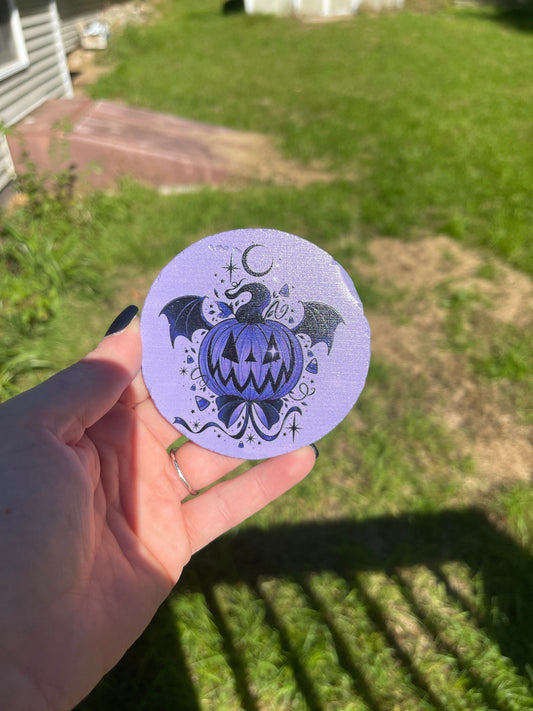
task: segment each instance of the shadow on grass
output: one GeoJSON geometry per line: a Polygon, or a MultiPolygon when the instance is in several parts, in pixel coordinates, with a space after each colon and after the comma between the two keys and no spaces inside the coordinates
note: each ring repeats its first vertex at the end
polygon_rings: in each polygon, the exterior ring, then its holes
{"type": "Polygon", "coordinates": [[[495,9],[495,14],[490,18],[504,25],[517,30],[525,32],[533,32],[533,0],[490,0],[487,4],[495,9]]]}
{"type": "MultiPolygon", "coordinates": [[[[195,556],[187,568],[173,595],[201,594],[223,641],[224,654],[233,672],[236,692],[245,711],[255,711],[258,707],[229,626],[212,592],[217,584],[247,584],[255,596],[265,602],[265,623],[276,629],[297,683],[309,709],[320,711],[321,707],[313,682],[293,649],[282,620],[261,593],[258,581],[265,576],[296,581],[331,633],[340,665],[352,680],[354,692],[372,709],[380,708],[362,674],[353,662],[348,647],[336,624],[335,614],[325,608],[308,583],[309,574],[328,571],[343,578],[358,591],[372,620],[384,633],[390,646],[420,692],[437,710],[442,708],[408,654],[399,647],[378,604],[357,583],[356,574],[368,570],[382,571],[395,577],[414,613],[432,634],[432,623],[424,614],[407,584],[403,585],[401,569],[414,565],[427,567],[445,586],[448,596],[469,613],[498,645],[503,656],[510,658],[520,673],[525,673],[533,657],[533,558],[491,523],[482,511],[472,508],[434,513],[379,517],[360,522],[341,520],[278,526],[267,531],[248,526],[217,541],[195,556]],[[501,613],[494,619],[481,615],[458,590],[450,585],[441,566],[449,561],[462,561],[481,579],[486,597],[501,613]]],[[[145,633],[87,700],[78,707],[79,711],[118,709],[161,711],[195,711],[200,708],[193,679],[189,676],[173,613],[168,602],[163,605],[145,633]]],[[[498,708],[492,680],[479,678],[469,669],[470,678],[491,708],[498,708]]],[[[457,651],[444,647],[444,651],[458,658],[457,651]]]]}

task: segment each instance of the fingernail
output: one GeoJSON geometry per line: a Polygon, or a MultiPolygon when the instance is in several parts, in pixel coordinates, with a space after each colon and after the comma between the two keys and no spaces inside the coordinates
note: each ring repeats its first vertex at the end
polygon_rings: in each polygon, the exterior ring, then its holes
{"type": "Polygon", "coordinates": [[[105,336],[118,334],[119,333],[126,329],[138,312],[138,307],[134,305],[129,305],[117,316],[109,327],[105,335],[105,336]]]}
{"type": "Polygon", "coordinates": [[[309,446],[311,447],[315,455],[315,459],[318,459],[319,457],[319,451],[317,447],[314,443],[311,443],[309,446]]]}

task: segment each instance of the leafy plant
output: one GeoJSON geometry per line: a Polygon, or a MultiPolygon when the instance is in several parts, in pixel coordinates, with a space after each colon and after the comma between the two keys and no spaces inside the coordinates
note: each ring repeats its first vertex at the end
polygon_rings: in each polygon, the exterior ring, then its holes
{"type": "Polygon", "coordinates": [[[90,217],[85,214],[83,200],[74,196],[72,182],[65,173],[51,179],[39,175],[34,165],[29,163],[27,172],[18,177],[18,185],[25,190],[26,202],[18,210],[4,215],[0,229],[0,327],[4,336],[0,345],[0,400],[17,391],[17,382],[27,373],[48,367],[46,359],[37,350],[27,353],[24,339],[38,340],[55,316],[63,298],[74,291],[89,294],[103,293],[97,256],[88,244],[96,242],[90,217]]]}

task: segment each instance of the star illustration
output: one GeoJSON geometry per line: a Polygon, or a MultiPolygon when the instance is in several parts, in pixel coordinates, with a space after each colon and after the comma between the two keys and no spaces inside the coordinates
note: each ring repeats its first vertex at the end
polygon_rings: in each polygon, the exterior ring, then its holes
{"type": "Polygon", "coordinates": [[[249,433],[246,438],[248,443],[252,443],[255,441],[255,437],[253,433],[249,433]]]}
{"type": "Polygon", "coordinates": [[[187,374],[188,371],[186,367],[182,367],[180,370],[180,374],[183,375],[187,374]]]}
{"type": "Polygon", "coordinates": [[[296,415],[293,415],[293,420],[291,424],[286,428],[290,430],[291,434],[292,432],[293,442],[294,442],[297,432],[302,429],[296,422],[296,415]]]}
{"type": "Polygon", "coordinates": [[[230,255],[230,260],[228,264],[224,266],[224,269],[228,272],[230,281],[230,284],[232,281],[232,273],[240,268],[234,264],[233,259],[233,255],[230,255]]]}

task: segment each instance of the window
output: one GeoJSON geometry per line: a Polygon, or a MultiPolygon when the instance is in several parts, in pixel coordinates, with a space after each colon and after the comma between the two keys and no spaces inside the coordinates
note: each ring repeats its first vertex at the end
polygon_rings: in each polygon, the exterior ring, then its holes
{"type": "Polygon", "coordinates": [[[28,66],[29,62],[25,47],[19,15],[18,11],[14,5],[12,0],[0,0],[0,80],[28,66]]]}

